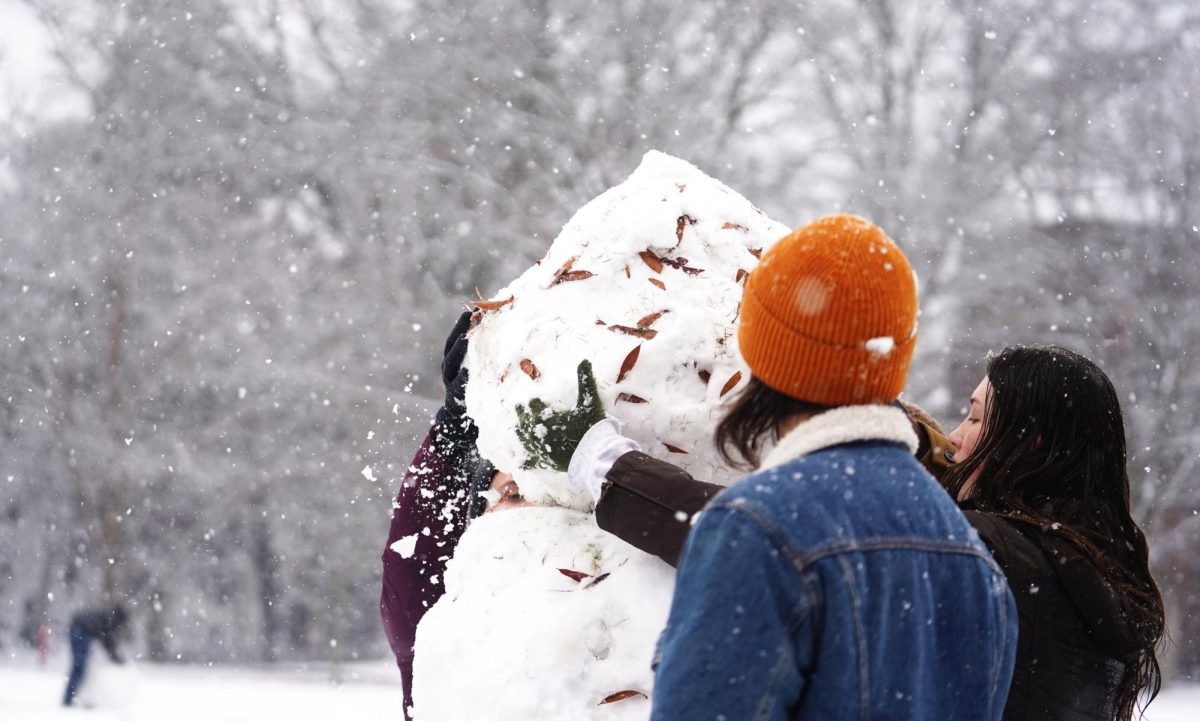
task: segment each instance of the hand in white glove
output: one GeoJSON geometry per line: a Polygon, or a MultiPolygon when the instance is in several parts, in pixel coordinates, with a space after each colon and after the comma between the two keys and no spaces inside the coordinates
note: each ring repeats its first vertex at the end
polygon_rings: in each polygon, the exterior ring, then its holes
{"type": "Polygon", "coordinates": [[[635,441],[621,435],[621,423],[614,418],[605,418],[592,426],[582,437],[570,460],[568,467],[568,477],[574,486],[589,493],[594,501],[598,501],[607,475],[619,457],[631,451],[641,451],[640,447],[635,441]]]}

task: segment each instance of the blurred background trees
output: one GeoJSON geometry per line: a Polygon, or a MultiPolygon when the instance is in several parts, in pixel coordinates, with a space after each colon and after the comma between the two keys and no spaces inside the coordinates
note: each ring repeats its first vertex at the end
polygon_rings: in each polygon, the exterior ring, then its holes
{"type": "Polygon", "coordinates": [[[1100,360],[1125,397],[1138,518],[1146,525],[1173,618],[1175,674],[1200,672],[1200,519],[1199,365],[1200,303],[1192,277],[1200,255],[1200,12],[1187,0],[1106,0],[1098,2],[855,0],[686,4],[631,0],[607,3],[492,0],[211,0],[5,0],[33,20],[48,43],[46,74],[57,84],[51,114],[46,92],[11,98],[1,114],[0,393],[0,644],[14,643],[23,624],[63,620],[74,606],[110,592],[135,599],[143,652],[157,659],[347,658],[384,652],[376,614],[378,560],[394,488],[440,394],[436,371],[444,329],[477,287],[486,297],[537,259],[575,209],[631,171],[652,147],[692,160],[791,226],[836,209],[860,212],[880,222],[910,253],[922,279],[922,334],[909,393],[952,427],[989,351],[1014,342],[1062,343],[1100,360]]]}

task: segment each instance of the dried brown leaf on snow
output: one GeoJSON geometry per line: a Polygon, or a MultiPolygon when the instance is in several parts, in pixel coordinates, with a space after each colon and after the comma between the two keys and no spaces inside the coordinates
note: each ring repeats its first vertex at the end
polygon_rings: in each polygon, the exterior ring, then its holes
{"type": "Polygon", "coordinates": [[[677,245],[682,242],[683,238],[684,228],[688,225],[693,225],[697,223],[696,219],[686,214],[677,217],[677,227],[676,229],[677,245]]]}
{"type": "Polygon", "coordinates": [[[637,328],[620,325],[613,325],[608,327],[611,331],[618,332],[642,338],[647,340],[652,339],[657,336],[657,331],[646,328],[637,328]]]}
{"type": "Polygon", "coordinates": [[[628,689],[613,693],[608,696],[597,705],[609,704],[636,697],[648,698],[644,693],[634,690],[628,689]]]}
{"type": "Polygon", "coordinates": [[[643,250],[638,255],[653,272],[657,273],[661,273],[663,268],[663,263],[661,258],[649,250],[643,250]]]}
{"type": "Polygon", "coordinates": [[[677,258],[663,258],[661,259],[663,263],[691,275],[697,275],[703,272],[704,270],[687,265],[687,259],[683,257],[677,258]]]}
{"type": "Polygon", "coordinates": [[[665,313],[670,311],[662,311],[649,314],[638,320],[636,324],[637,328],[642,329],[648,328],[654,323],[665,313]]]}
{"type": "Polygon", "coordinates": [[[591,574],[589,574],[571,569],[559,568],[558,571],[563,575],[577,582],[580,582],[587,578],[591,577],[591,574]]]}
{"type": "Polygon", "coordinates": [[[514,302],[514,297],[511,296],[506,299],[500,300],[480,300],[472,301],[475,307],[482,311],[494,311],[499,309],[514,302]]]}
{"type": "Polygon", "coordinates": [[[573,265],[579,256],[573,256],[566,261],[560,269],[556,272],[550,285],[552,287],[564,282],[568,282],[581,280],[594,276],[592,272],[584,270],[573,270],[573,265]]]}
{"type": "Polygon", "coordinates": [[[622,382],[627,375],[634,367],[639,357],[641,346],[640,344],[632,349],[625,357],[621,365],[617,379],[617,383],[622,382]]]}

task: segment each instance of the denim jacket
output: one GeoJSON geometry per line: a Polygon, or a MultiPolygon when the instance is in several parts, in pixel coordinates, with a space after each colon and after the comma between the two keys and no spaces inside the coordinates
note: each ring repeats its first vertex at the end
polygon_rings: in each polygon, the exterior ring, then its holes
{"type": "Polygon", "coordinates": [[[718,495],[700,517],[683,550],[670,617],[660,639],[652,713],[653,721],[736,721],[798,719],[1000,719],[1005,705],[1016,649],[1017,619],[1014,601],[1002,573],[950,497],[913,458],[916,438],[903,412],[883,405],[834,408],[805,422],[783,438],[765,460],[762,469],[718,495]]]}

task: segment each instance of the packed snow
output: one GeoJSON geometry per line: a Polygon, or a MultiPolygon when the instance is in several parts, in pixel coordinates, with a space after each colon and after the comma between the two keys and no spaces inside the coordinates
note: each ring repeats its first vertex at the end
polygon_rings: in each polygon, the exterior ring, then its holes
{"type": "MultiPolygon", "coordinates": [[[[272,721],[326,721],[351,717],[357,721],[394,721],[400,718],[401,694],[397,669],[390,660],[358,662],[342,666],[289,664],[270,667],[192,666],[133,664],[125,669],[114,669],[102,658],[95,659],[100,675],[109,670],[110,687],[102,692],[107,702],[96,701],[92,708],[63,708],[60,703],[70,659],[63,654],[53,655],[45,666],[38,666],[30,653],[0,656],[0,721],[153,721],[272,721]]],[[[1200,685],[1169,686],[1151,706],[1145,721],[1193,721],[1200,716],[1200,685]]],[[[497,721],[494,716],[482,715],[474,721],[497,721]]],[[[464,681],[459,690],[472,688],[470,681],[464,681]]]]}
{"type": "Polygon", "coordinates": [[[735,329],[744,278],[757,264],[757,254],[790,230],[767,217],[741,195],[682,160],[652,150],[627,180],[589,202],[569,221],[541,261],[496,294],[470,337],[467,410],[480,426],[479,451],[501,469],[514,475],[526,499],[586,510],[592,500],[568,487],[563,473],[523,468],[528,458],[516,436],[516,407],[538,397],[558,411],[576,405],[576,366],[585,358],[592,362],[601,398],[608,414],[624,422],[624,430],[650,454],[666,459],[703,479],[724,483],[734,479],[711,442],[720,400],[750,378],[738,351],[735,329]]]}
{"type": "Polygon", "coordinates": [[[94,648],[88,679],[75,708],[62,707],[61,700],[70,663],[69,654],[53,655],[45,666],[37,666],[31,655],[0,658],[0,721],[67,721],[85,718],[91,721],[255,721],[278,719],[298,721],[352,718],[358,721],[393,721],[402,717],[400,710],[403,697],[395,664],[384,661],[358,662],[342,666],[285,664],[267,667],[161,665],[133,662],[124,666],[114,666],[99,648],[94,648]]]}
{"type": "Polygon", "coordinates": [[[446,571],[446,595],[430,610],[418,628],[414,696],[417,721],[539,720],[546,721],[597,718],[631,721],[648,718],[653,675],[650,667],[654,646],[669,609],[674,573],[669,566],[597,528],[590,514],[558,507],[528,507],[487,514],[471,523],[446,571]],[[603,703],[625,691],[628,698],[603,703]],[[471,693],[462,693],[467,678],[471,693]]]}
{"type": "Polygon", "coordinates": [[[563,472],[525,468],[528,457],[517,436],[517,408],[538,397],[554,410],[572,409],[577,402],[579,361],[591,360],[603,406],[649,454],[672,461],[702,479],[729,483],[735,474],[721,462],[711,440],[721,400],[750,377],[738,353],[735,330],[743,283],[762,249],[788,232],[732,190],[682,160],[651,151],[628,180],[591,201],[570,220],[542,260],[481,306],[481,321],[469,337],[467,407],[480,428],[479,452],[516,479],[526,499],[542,505],[490,514],[470,524],[445,574],[446,592],[418,627],[414,676],[414,708],[417,721],[644,719],[649,715],[654,644],[664,624],[674,584],[674,569],[596,527],[589,494],[572,489],[563,472]],[[462,694],[463,679],[470,679],[471,694],[462,694]]]}

